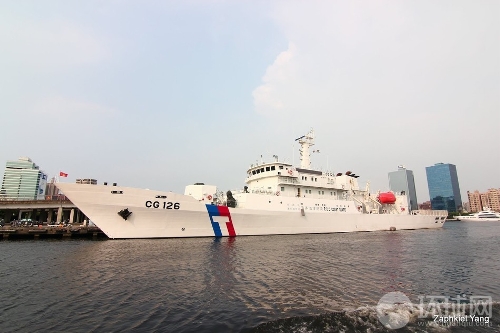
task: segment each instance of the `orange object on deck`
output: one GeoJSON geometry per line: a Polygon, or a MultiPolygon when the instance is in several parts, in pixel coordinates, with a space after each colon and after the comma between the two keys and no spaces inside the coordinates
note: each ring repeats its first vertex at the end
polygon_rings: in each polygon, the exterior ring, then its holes
{"type": "Polygon", "coordinates": [[[379,194],[378,199],[380,203],[385,204],[393,204],[396,202],[396,198],[393,192],[383,192],[379,194]]]}

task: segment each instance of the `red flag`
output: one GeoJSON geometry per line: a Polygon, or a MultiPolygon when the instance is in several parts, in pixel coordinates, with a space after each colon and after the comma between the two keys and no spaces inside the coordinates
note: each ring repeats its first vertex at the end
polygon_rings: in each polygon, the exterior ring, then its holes
{"type": "Polygon", "coordinates": [[[61,172],[60,173],[60,177],[66,177],[69,175],[67,173],[61,172]]]}

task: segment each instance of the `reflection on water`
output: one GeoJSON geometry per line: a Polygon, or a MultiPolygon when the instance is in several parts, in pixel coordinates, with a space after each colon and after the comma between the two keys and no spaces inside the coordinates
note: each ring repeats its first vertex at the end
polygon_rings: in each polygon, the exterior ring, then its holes
{"type": "Polygon", "coordinates": [[[426,230],[316,235],[181,239],[90,241],[44,241],[0,242],[0,278],[2,282],[0,331],[66,331],[77,332],[100,331],[164,331],[231,332],[244,330],[275,319],[309,315],[376,305],[381,296],[390,291],[401,291],[416,302],[419,295],[489,295],[500,301],[500,289],[497,282],[500,224],[447,223],[443,230],[426,230]]]}

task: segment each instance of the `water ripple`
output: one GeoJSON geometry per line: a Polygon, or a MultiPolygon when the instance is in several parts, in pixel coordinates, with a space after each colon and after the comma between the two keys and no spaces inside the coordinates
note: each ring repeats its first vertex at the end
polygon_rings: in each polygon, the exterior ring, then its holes
{"type": "Polygon", "coordinates": [[[419,295],[489,295],[495,300],[500,300],[500,289],[497,280],[500,264],[497,258],[499,251],[500,224],[447,223],[443,230],[426,230],[340,234],[223,238],[105,241],[70,240],[66,241],[0,241],[0,277],[2,284],[0,303],[0,332],[128,332],[137,331],[166,332],[230,332],[251,330],[261,324],[293,326],[303,330],[302,320],[278,322],[287,318],[310,318],[328,326],[334,320],[363,322],[364,328],[378,329],[376,323],[365,321],[374,313],[360,315],[357,309],[374,306],[386,292],[402,291],[415,302],[419,295]],[[327,313],[324,317],[314,317],[327,313]]]}

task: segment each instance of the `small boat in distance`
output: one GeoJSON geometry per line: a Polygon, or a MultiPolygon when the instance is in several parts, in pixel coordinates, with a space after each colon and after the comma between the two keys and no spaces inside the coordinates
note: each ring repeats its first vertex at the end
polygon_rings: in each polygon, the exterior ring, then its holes
{"type": "Polygon", "coordinates": [[[500,213],[498,213],[487,208],[484,208],[484,210],[474,214],[465,216],[454,216],[455,219],[461,221],[479,222],[484,221],[492,221],[496,222],[500,221],[500,213]]]}
{"type": "Polygon", "coordinates": [[[343,173],[325,172],[311,169],[309,148],[315,144],[313,130],[295,140],[300,144],[301,166],[296,167],[273,156],[274,160],[257,162],[248,168],[243,189],[224,192],[217,190],[216,186],[199,183],[186,186],[184,194],[126,187],[86,184],[56,183],[60,190],[109,237],[114,239],[131,238],[210,237],[256,235],[301,234],[412,229],[442,228],[448,211],[411,211],[405,193],[370,193],[368,185],[361,189],[356,178],[360,177],[351,171],[343,173]]]}

